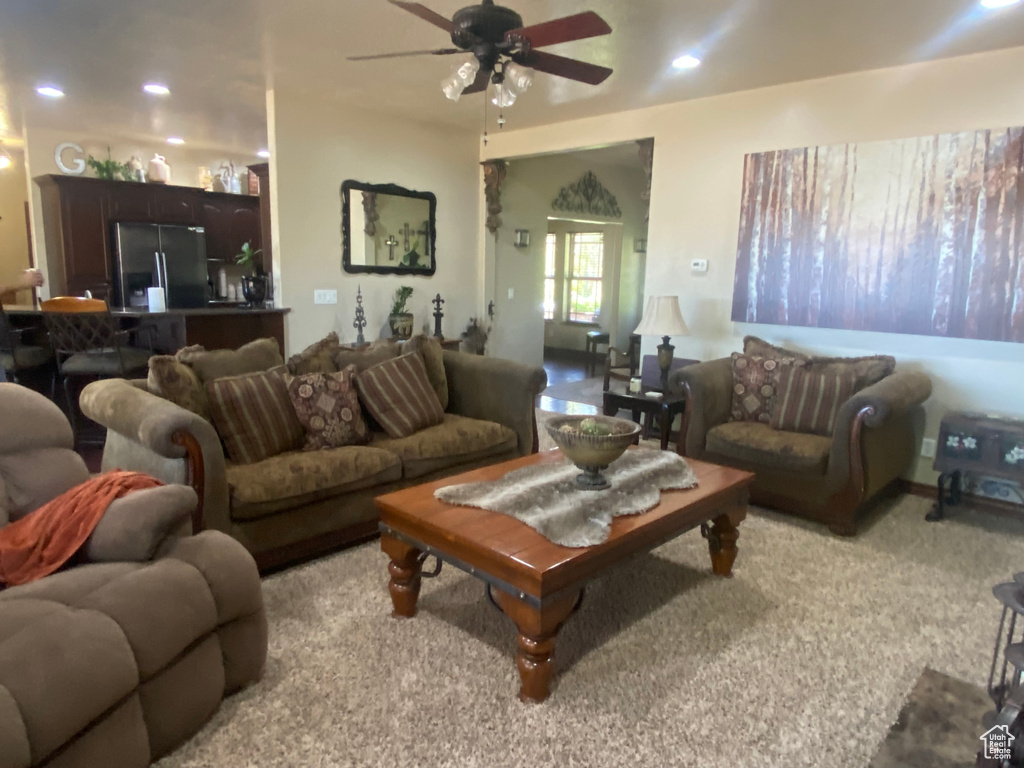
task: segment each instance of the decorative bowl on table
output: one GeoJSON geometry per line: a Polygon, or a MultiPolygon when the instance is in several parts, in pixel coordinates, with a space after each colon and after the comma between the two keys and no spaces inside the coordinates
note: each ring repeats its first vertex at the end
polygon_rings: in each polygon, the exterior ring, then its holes
{"type": "Polygon", "coordinates": [[[565,456],[584,472],[575,479],[577,487],[584,490],[605,490],[611,485],[601,472],[621,456],[627,448],[637,440],[641,427],[632,421],[604,416],[570,416],[551,417],[546,424],[547,432],[565,456]]]}

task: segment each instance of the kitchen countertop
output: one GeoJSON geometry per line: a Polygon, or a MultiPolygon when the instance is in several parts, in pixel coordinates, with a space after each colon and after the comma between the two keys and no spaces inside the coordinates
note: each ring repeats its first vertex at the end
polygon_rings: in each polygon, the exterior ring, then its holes
{"type": "MultiPolygon", "coordinates": [[[[116,317],[137,318],[149,318],[203,316],[232,316],[262,314],[287,314],[291,308],[250,308],[243,306],[213,306],[215,307],[180,309],[169,309],[163,312],[151,312],[146,309],[138,308],[123,309],[115,308],[110,309],[112,315],[116,317]]],[[[8,315],[17,316],[39,315],[43,312],[39,307],[30,305],[5,305],[4,310],[8,315]]]]}

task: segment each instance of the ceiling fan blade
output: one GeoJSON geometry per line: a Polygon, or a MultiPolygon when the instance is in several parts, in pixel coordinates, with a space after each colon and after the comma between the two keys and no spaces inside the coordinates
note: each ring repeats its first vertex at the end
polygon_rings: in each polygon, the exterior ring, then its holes
{"type": "Polygon", "coordinates": [[[532,48],[538,48],[566,42],[610,34],[612,29],[603,18],[593,11],[581,13],[522,28],[514,29],[506,33],[505,40],[515,37],[524,37],[528,39],[532,48]]]}
{"type": "Polygon", "coordinates": [[[425,55],[437,55],[435,56],[465,53],[461,49],[453,48],[448,49],[424,50],[394,53],[370,55],[356,56],[347,57],[349,61],[359,61],[416,56],[425,55]]]}
{"type": "Polygon", "coordinates": [[[492,73],[491,70],[481,68],[478,72],[474,82],[468,86],[462,93],[464,95],[485,91],[490,83],[492,73]]]}
{"type": "Polygon", "coordinates": [[[612,69],[569,58],[559,56],[541,51],[532,51],[524,56],[514,57],[517,62],[542,72],[593,85],[597,85],[603,82],[613,73],[612,69]]]}
{"type": "Polygon", "coordinates": [[[406,2],[402,0],[389,0],[390,3],[412,13],[422,19],[450,33],[454,32],[458,29],[452,21],[439,14],[419,3],[411,2],[406,2]]]}

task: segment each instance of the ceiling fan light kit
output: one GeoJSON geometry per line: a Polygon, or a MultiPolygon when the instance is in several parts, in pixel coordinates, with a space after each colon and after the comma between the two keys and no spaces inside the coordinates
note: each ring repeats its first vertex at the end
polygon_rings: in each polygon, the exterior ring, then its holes
{"type": "MultiPolygon", "coordinates": [[[[402,0],[387,1],[448,32],[456,48],[350,57],[350,61],[423,55],[448,55],[468,52],[473,58],[453,68],[452,73],[441,81],[441,90],[449,100],[458,101],[462,95],[487,91],[493,83],[494,93],[491,101],[501,109],[511,106],[532,85],[535,70],[592,85],[599,85],[613,73],[609,68],[544,52],[536,49],[562,43],[610,34],[612,29],[598,14],[589,11],[530,26],[524,26],[521,16],[513,10],[489,0],[458,10],[450,20],[419,3],[402,0]]],[[[499,113],[498,126],[504,126],[504,115],[499,113]]]]}

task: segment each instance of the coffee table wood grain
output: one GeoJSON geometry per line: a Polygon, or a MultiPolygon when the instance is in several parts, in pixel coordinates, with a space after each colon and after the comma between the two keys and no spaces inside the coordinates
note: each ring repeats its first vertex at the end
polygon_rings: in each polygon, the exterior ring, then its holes
{"type": "Polygon", "coordinates": [[[381,548],[388,556],[393,616],[413,618],[421,585],[423,560],[432,555],[483,580],[500,608],[514,621],[519,629],[516,660],[521,680],[520,699],[539,703],[549,696],[556,633],[578,604],[584,585],[630,555],[651,549],[697,526],[708,540],[714,574],[729,577],[737,551],[738,526],[747,514],[748,486],[755,476],[742,470],[689,460],[700,484],[695,489],[662,492],[659,505],[646,513],[615,518],[607,542],[587,548],[565,548],[548,540],[527,525],[507,515],[475,508],[456,506],[434,499],[434,490],[449,485],[498,479],[513,469],[536,464],[563,462],[562,452],[555,450],[516,459],[378,497],[374,501],[380,513],[381,548]]]}

